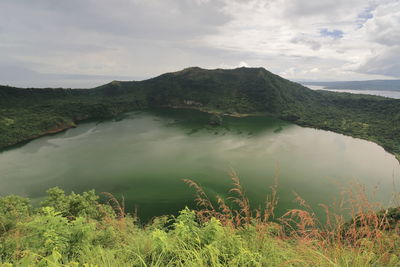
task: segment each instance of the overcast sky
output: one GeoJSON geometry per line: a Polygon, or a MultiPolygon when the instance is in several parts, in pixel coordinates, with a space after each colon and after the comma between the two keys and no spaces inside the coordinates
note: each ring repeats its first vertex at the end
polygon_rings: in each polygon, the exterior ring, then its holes
{"type": "Polygon", "coordinates": [[[240,66],[263,67],[286,78],[294,80],[355,80],[400,78],[400,0],[395,0],[0,0],[0,84],[23,86],[91,87],[113,80],[139,80],[191,66],[199,66],[205,68],[232,68],[240,66]]]}

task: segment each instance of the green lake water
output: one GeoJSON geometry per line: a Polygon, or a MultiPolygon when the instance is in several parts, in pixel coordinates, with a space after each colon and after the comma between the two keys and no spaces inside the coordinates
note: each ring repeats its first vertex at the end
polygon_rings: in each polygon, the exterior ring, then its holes
{"type": "Polygon", "coordinates": [[[124,197],[127,211],[132,212],[136,208],[141,219],[145,221],[154,216],[165,214],[175,214],[187,205],[193,207],[194,190],[183,183],[181,179],[191,179],[200,183],[211,197],[216,194],[227,197],[231,182],[228,173],[232,168],[238,173],[246,193],[255,207],[263,203],[274,181],[275,169],[279,168],[278,189],[279,201],[277,215],[283,214],[287,209],[295,207],[294,191],[318,209],[316,204],[323,203],[328,204],[340,196],[341,186],[355,180],[363,184],[371,191],[376,186],[380,187],[373,196],[385,205],[389,205],[395,185],[400,183],[400,165],[393,156],[374,143],[326,131],[301,127],[269,117],[224,118],[221,126],[208,125],[209,114],[191,110],[162,109],[125,114],[122,119],[97,123],[84,123],[75,128],[62,133],[37,139],[19,147],[0,153],[0,195],[17,194],[29,197],[39,203],[48,188],[58,186],[67,191],[79,192],[94,189],[98,192],[110,192],[119,198],[124,197]]]}

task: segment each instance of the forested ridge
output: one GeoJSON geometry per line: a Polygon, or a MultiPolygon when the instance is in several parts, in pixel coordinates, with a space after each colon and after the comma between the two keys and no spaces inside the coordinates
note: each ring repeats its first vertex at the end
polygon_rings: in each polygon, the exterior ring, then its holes
{"type": "Polygon", "coordinates": [[[176,72],[164,74],[148,80],[127,82],[116,81],[91,89],[56,89],[52,88],[40,89],[29,88],[25,89],[5,86],[0,86],[0,147],[4,148],[45,134],[57,132],[75,126],[78,122],[86,120],[100,120],[110,118],[127,111],[157,107],[175,107],[194,108],[213,113],[220,113],[233,115],[248,114],[266,114],[304,126],[328,130],[376,142],[400,159],[400,100],[373,96],[311,90],[301,85],[282,78],[262,68],[241,68],[230,70],[217,69],[209,70],[193,67],[176,72]]]}

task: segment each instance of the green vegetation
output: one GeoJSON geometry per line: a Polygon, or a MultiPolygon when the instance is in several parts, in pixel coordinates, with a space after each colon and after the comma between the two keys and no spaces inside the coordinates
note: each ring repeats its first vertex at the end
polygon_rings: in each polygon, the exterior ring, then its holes
{"type": "Polygon", "coordinates": [[[246,114],[267,114],[305,126],[328,130],[376,142],[400,159],[400,100],[372,96],[316,91],[311,90],[299,84],[288,81],[261,68],[240,68],[233,70],[206,70],[198,68],[189,68],[182,71],[164,74],[155,78],[139,82],[114,82],[92,89],[22,89],[0,86],[0,147],[5,147],[46,134],[56,132],[73,126],[79,121],[91,119],[105,119],[130,110],[158,107],[181,107],[197,109],[209,112],[235,115],[246,114]]]}
{"type": "Polygon", "coordinates": [[[45,134],[57,132],[68,128],[75,127],[75,123],[85,120],[97,120],[110,118],[118,114],[137,108],[141,108],[147,106],[137,101],[133,101],[130,96],[113,96],[109,91],[87,90],[55,89],[23,89],[0,86],[0,146],[1,148],[38,137],[45,134]]]}
{"type": "Polygon", "coordinates": [[[222,121],[222,117],[218,114],[214,114],[210,117],[209,122],[209,124],[212,125],[221,125],[222,121]]]}
{"type": "MultiPolygon", "coordinates": [[[[275,186],[264,208],[252,209],[238,178],[232,173],[233,187],[230,198],[210,200],[199,185],[192,181],[186,181],[196,192],[197,210],[183,209],[179,215],[154,218],[151,222],[144,224],[133,214],[126,214],[123,204],[110,194],[103,193],[101,199],[94,191],[67,194],[59,188],[50,189],[47,196],[38,207],[33,207],[29,199],[17,196],[0,197],[0,266],[250,266],[400,266],[400,208],[383,209],[378,205],[367,201],[362,189],[346,194],[348,198],[331,207],[325,206],[326,216],[322,223],[303,199],[296,199],[303,209],[288,210],[280,219],[273,216],[277,201],[275,186]]],[[[263,69],[207,70],[191,68],[179,72],[166,74],[141,82],[114,82],[92,89],[22,89],[3,86],[0,90],[0,147],[4,148],[46,134],[53,133],[75,126],[79,121],[108,119],[127,111],[157,107],[180,107],[196,109],[214,113],[210,118],[212,124],[221,122],[220,114],[267,114],[305,126],[329,130],[373,141],[400,158],[400,100],[369,96],[313,91],[275,75],[263,69]]]]}
{"type": "Polygon", "coordinates": [[[136,217],[125,213],[123,205],[112,195],[103,192],[104,197],[101,202],[94,191],[66,195],[64,191],[58,188],[50,189],[46,198],[38,208],[33,208],[28,199],[17,196],[0,197],[0,266],[398,266],[400,262],[399,208],[377,213],[373,211],[378,207],[367,201],[362,190],[354,190],[360,194],[352,194],[345,202],[349,204],[348,210],[352,216],[352,220],[345,222],[343,215],[330,213],[334,207],[324,207],[328,213],[326,223],[320,224],[311,209],[299,196],[296,200],[305,208],[288,211],[282,218],[274,218],[274,209],[277,203],[276,186],[274,186],[264,209],[252,210],[237,175],[232,173],[233,186],[230,199],[226,200],[216,197],[216,201],[211,201],[199,185],[192,181],[186,180],[189,185],[195,188],[198,206],[197,210],[183,209],[178,217],[168,216],[155,218],[146,225],[139,224],[136,217]]]}

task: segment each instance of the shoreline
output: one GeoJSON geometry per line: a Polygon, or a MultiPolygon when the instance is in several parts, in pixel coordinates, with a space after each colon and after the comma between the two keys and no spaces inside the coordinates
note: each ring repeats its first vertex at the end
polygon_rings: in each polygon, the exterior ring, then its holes
{"type": "Polygon", "coordinates": [[[23,140],[19,141],[18,142],[6,145],[7,146],[0,147],[0,153],[9,150],[22,146],[34,140],[42,137],[54,135],[68,130],[69,129],[78,127],[78,125],[74,122],[73,122],[69,125],[67,125],[63,127],[60,127],[45,131],[45,132],[35,135],[29,137],[23,140]]]}
{"type": "Polygon", "coordinates": [[[343,132],[335,131],[328,129],[324,129],[324,128],[306,124],[296,123],[295,121],[287,120],[273,114],[263,113],[227,113],[222,111],[218,111],[214,110],[215,111],[204,109],[204,108],[189,106],[162,106],[166,108],[181,109],[191,109],[196,110],[210,114],[213,114],[225,116],[240,118],[252,116],[258,116],[269,115],[277,118],[283,121],[289,122],[297,125],[301,127],[311,128],[332,132],[338,134],[342,134],[342,135],[351,137],[371,142],[379,146],[384,149],[384,151],[392,155],[393,155],[400,165],[400,154],[387,150],[385,147],[374,140],[365,138],[363,138],[353,135],[347,134],[343,132]]]}
{"type": "MultiPolygon", "coordinates": [[[[305,127],[323,130],[359,139],[368,141],[376,144],[384,149],[388,153],[394,156],[400,165],[400,154],[387,150],[385,147],[374,140],[363,138],[357,136],[344,133],[339,131],[335,131],[316,126],[298,123],[294,121],[286,120],[277,116],[273,114],[263,113],[229,113],[221,111],[215,110],[210,110],[205,108],[192,106],[164,105],[166,106],[160,106],[161,108],[184,109],[198,110],[198,111],[210,114],[213,114],[238,118],[242,118],[252,116],[262,116],[269,115],[277,118],[297,125],[301,127],[305,127]]],[[[47,130],[40,134],[35,135],[15,143],[0,147],[0,153],[7,150],[12,149],[16,147],[24,145],[29,142],[38,138],[46,136],[53,135],[66,131],[69,129],[78,127],[80,123],[82,123],[88,120],[92,120],[92,118],[84,118],[75,121],[71,121],[53,129],[47,130]]],[[[131,111],[125,111],[114,115],[114,117],[119,115],[131,111]]]]}
{"type": "Polygon", "coordinates": [[[186,106],[172,105],[174,106],[168,105],[164,105],[166,106],[160,106],[164,108],[181,109],[186,109],[197,110],[205,113],[218,115],[225,116],[240,118],[252,116],[258,116],[269,115],[273,116],[272,114],[264,113],[261,112],[257,113],[236,113],[238,112],[232,113],[216,110],[209,110],[204,108],[192,106],[186,106]]]}

